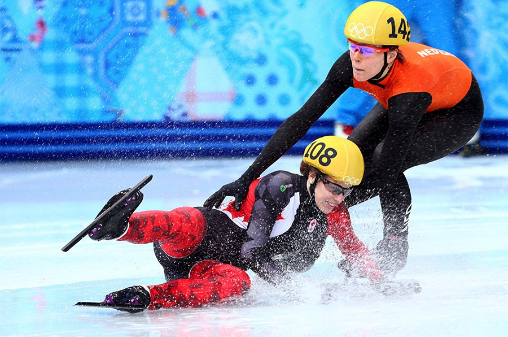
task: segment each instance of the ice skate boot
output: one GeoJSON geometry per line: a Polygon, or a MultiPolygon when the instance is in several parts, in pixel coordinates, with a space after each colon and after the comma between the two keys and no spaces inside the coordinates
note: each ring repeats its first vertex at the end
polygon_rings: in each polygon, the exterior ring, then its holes
{"type": "MultiPolygon", "coordinates": [[[[102,240],[110,240],[118,238],[127,231],[129,218],[142,201],[144,195],[139,191],[133,195],[133,196],[126,200],[121,209],[91,229],[88,235],[93,240],[99,241],[102,240]]],[[[99,213],[97,217],[113,205],[129,191],[128,189],[119,192],[110,199],[99,213]]]]}

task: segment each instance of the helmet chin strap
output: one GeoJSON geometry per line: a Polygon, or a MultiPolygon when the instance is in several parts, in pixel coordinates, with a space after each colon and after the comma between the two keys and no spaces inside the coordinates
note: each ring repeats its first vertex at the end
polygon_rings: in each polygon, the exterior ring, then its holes
{"type": "Polygon", "coordinates": [[[310,184],[309,189],[311,198],[314,198],[315,196],[315,189],[319,179],[321,178],[322,174],[321,175],[320,172],[318,174],[317,172],[314,182],[310,184]]]}
{"type": "Polygon", "coordinates": [[[309,189],[311,198],[313,198],[315,195],[315,189],[317,184],[317,180],[316,178],[314,182],[310,184],[309,189]]]}
{"type": "Polygon", "coordinates": [[[384,72],[388,66],[389,65],[387,61],[388,52],[384,52],[384,64],[382,68],[378,74],[377,74],[373,77],[368,80],[369,82],[372,81],[377,81],[381,80],[384,72]]]}
{"type": "Polygon", "coordinates": [[[313,183],[310,184],[309,188],[310,196],[304,203],[309,206],[316,210],[321,211],[318,206],[316,202],[315,191],[315,189],[319,179],[319,175],[318,177],[317,175],[313,183]]]}

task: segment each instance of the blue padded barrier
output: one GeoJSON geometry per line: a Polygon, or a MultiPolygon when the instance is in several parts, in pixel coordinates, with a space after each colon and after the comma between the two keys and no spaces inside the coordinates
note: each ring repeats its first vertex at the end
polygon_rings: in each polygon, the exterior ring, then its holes
{"type": "Polygon", "coordinates": [[[504,154],[508,153],[508,119],[497,119],[495,120],[484,120],[482,124],[481,132],[480,143],[490,154],[504,154]]]}
{"type": "MultiPolygon", "coordinates": [[[[139,158],[138,159],[184,157],[241,157],[257,155],[275,131],[282,121],[205,121],[201,122],[169,122],[111,123],[0,125],[0,161],[35,160],[65,160],[139,158]]],[[[334,131],[334,120],[319,120],[287,154],[302,154],[306,145],[313,140],[325,135],[332,135],[334,131]]]]}

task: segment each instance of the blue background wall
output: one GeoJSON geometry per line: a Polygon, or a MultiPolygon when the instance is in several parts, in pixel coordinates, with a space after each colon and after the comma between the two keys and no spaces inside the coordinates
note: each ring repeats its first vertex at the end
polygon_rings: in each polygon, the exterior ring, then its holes
{"type": "MultiPolygon", "coordinates": [[[[178,129],[195,134],[200,126],[204,134],[226,131],[258,142],[248,154],[254,154],[270,136],[259,122],[269,122],[268,130],[298,109],[324,78],[335,59],[347,49],[342,29],[350,12],[363,1],[302,0],[298,1],[268,0],[46,0],[0,0],[0,153],[5,158],[40,159],[36,152],[45,148],[49,158],[58,158],[59,149],[65,148],[70,158],[86,132],[111,132],[116,135],[100,147],[129,144],[138,151],[122,152],[120,145],[115,148],[122,155],[150,155],[149,146],[159,143],[202,147],[195,139],[170,136],[151,139],[147,137],[122,138],[121,129],[147,130],[147,124],[162,131],[178,129]]],[[[482,128],[482,144],[494,152],[508,152],[508,63],[505,51],[508,47],[508,0],[462,0],[439,2],[428,0],[390,1],[404,12],[412,26],[412,41],[425,43],[458,55],[472,68],[483,90],[486,108],[485,122],[482,128]]],[[[354,126],[374,103],[366,93],[351,89],[322,118],[323,124],[312,130],[312,136],[332,133],[335,122],[354,126]]],[[[75,150],[79,159],[91,151],[75,150]]],[[[196,155],[215,154],[196,150],[196,155]]],[[[214,145],[221,148],[225,144],[222,140],[214,145]]],[[[110,151],[100,151],[95,155],[102,156],[110,151]]],[[[228,150],[219,153],[230,155],[228,150]]]]}

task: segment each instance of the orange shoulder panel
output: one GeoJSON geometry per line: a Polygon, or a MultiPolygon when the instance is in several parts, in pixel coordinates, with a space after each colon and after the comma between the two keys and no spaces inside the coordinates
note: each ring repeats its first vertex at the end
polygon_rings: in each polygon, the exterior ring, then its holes
{"type": "Polygon", "coordinates": [[[398,94],[414,92],[428,92],[432,97],[432,102],[426,112],[452,107],[462,100],[469,90],[472,79],[471,70],[457,57],[447,52],[416,43],[410,43],[400,49],[405,58],[404,62],[395,61],[389,75],[379,83],[385,88],[366,82],[361,82],[354,80],[354,87],[366,91],[388,109],[388,99],[398,94]]]}

